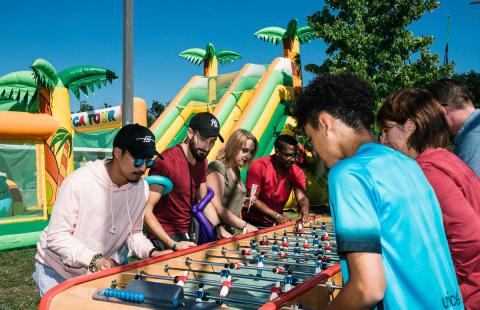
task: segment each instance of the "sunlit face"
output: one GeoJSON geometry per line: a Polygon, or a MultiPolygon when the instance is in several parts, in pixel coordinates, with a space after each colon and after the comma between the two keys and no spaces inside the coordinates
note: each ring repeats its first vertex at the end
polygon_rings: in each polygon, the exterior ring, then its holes
{"type": "Polygon", "coordinates": [[[395,122],[391,121],[386,121],[383,129],[382,127],[382,132],[380,140],[382,144],[389,146],[401,152],[406,155],[408,155],[409,148],[407,142],[411,134],[410,132],[406,130],[405,126],[395,122]]]}
{"type": "Polygon", "coordinates": [[[139,166],[135,168],[134,162],[135,164],[135,159],[127,150],[123,151],[117,147],[116,150],[117,158],[120,164],[120,174],[129,182],[138,182],[144,174],[147,167],[146,168],[147,161],[153,158],[145,158],[143,163],[139,166]]]}
{"type": "Polygon", "coordinates": [[[291,145],[283,142],[281,142],[279,147],[275,149],[275,153],[277,158],[281,165],[288,167],[292,166],[295,163],[297,155],[297,151],[296,146],[291,145]]]}
{"type": "Polygon", "coordinates": [[[247,139],[235,158],[235,160],[236,164],[240,167],[244,167],[247,163],[252,157],[255,149],[255,144],[253,140],[249,139],[247,139]]]}
{"type": "Polygon", "coordinates": [[[310,139],[314,150],[317,154],[328,167],[332,167],[334,162],[333,160],[333,156],[329,150],[328,140],[323,128],[314,129],[311,125],[307,123],[304,127],[305,132],[310,139]]]}
{"type": "Polygon", "coordinates": [[[189,148],[192,154],[196,160],[204,160],[208,155],[211,150],[215,144],[217,137],[212,137],[206,138],[202,136],[198,132],[194,131],[192,139],[190,139],[189,144],[189,148]]]}

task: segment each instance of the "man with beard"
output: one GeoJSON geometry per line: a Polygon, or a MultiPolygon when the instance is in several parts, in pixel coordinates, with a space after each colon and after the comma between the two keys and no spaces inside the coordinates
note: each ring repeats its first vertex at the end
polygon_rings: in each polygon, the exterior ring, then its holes
{"type": "MultiPolygon", "coordinates": [[[[186,139],[181,143],[162,152],[161,159],[157,158],[148,175],[160,175],[169,178],[175,186],[168,195],[162,195],[164,189],[163,185],[150,185],[150,194],[147,204],[147,208],[145,216],[145,222],[149,232],[149,237],[158,249],[182,250],[196,245],[189,231],[192,223],[192,206],[207,194],[206,176],[208,163],[206,158],[216,141],[217,137],[223,142],[223,138],[219,135],[220,128],[218,120],[211,113],[205,112],[194,115],[190,121],[186,139]]],[[[220,225],[220,221],[213,206],[209,203],[203,212],[210,222],[215,227],[217,235],[222,238],[232,236],[220,225]]]]}
{"type": "Polygon", "coordinates": [[[290,220],[283,213],[283,209],[289,198],[292,191],[294,191],[301,219],[306,222],[309,217],[310,202],[306,194],[306,180],[304,172],[295,163],[297,155],[297,140],[293,137],[289,135],[279,135],[275,142],[275,154],[265,157],[259,158],[253,161],[249,168],[246,183],[247,190],[251,190],[254,183],[257,187],[256,192],[257,198],[254,204],[250,210],[244,210],[243,214],[246,221],[255,226],[263,227],[286,223],[290,220]]]}
{"type": "Polygon", "coordinates": [[[153,165],[153,157],[157,155],[154,135],[150,130],[137,124],[131,124],[120,129],[113,141],[112,159],[100,160],[89,162],[66,178],[60,188],[49,224],[41,234],[37,247],[34,278],[41,296],[52,287],[65,280],[92,272],[101,271],[123,263],[126,257],[121,253],[125,246],[138,257],[143,259],[168,253],[156,251],[153,245],[143,234],[143,217],[149,189],[147,184],[142,178],[145,170],[153,165]]]}

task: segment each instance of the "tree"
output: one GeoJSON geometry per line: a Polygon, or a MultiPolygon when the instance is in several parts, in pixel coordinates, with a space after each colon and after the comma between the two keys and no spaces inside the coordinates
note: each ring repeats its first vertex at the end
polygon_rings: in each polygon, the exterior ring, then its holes
{"type": "Polygon", "coordinates": [[[465,86],[470,93],[472,101],[473,101],[476,107],[476,108],[480,108],[480,73],[472,71],[471,71],[467,73],[462,73],[454,74],[452,78],[460,83],[465,86]]]}
{"type": "Polygon", "coordinates": [[[148,112],[147,113],[147,127],[150,127],[154,122],[161,114],[165,109],[165,107],[171,102],[164,103],[160,103],[160,102],[156,100],[152,100],[152,104],[148,112]]]}
{"type": "Polygon", "coordinates": [[[218,75],[218,62],[222,65],[228,64],[233,62],[236,60],[241,59],[241,55],[235,52],[231,51],[224,50],[220,51],[216,51],[214,46],[212,43],[208,43],[205,50],[198,48],[193,48],[182,51],[179,56],[197,65],[204,63],[204,76],[207,77],[214,76],[218,75]]]}
{"type": "Polygon", "coordinates": [[[87,101],[82,100],[81,102],[80,100],[80,108],[78,112],[84,112],[93,111],[94,109],[94,107],[86,102],[87,101]]]}
{"type": "Polygon", "coordinates": [[[290,59],[292,64],[293,86],[297,94],[301,91],[302,83],[301,63],[300,56],[300,44],[304,44],[309,42],[316,38],[317,34],[310,26],[297,27],[298,23],[297,19],[293,19],[289,21],[286,29],[278,27],[269,27],[261,29],[254,33],[254,36],[265,41],[276,45],[281,41],[283,45],[283,57],[290,59]]]}
{"type": "Polygon", "coordinates": [[[325,5],[322,10],[308,17],[309,24],[327,44],[326,55],[331,56],[320,65],[310,64],[304,68],[308,71],[319,74],[324,72],[337,73],[349,71],[369,81],[375,89],[376,97],[376,107],[392,92],[405,87],[416,86],[423,86],[453,73],[453,63],[442,66],[438,55],[430,53],[429,46],[433,43],[434,37],[416,36],[406,28],[414,21],[420,19],[425,12],[431,11],[438,7],[438,2],[431,0],[393,0],[389,1],[377,0],[366,1],[362,0],[325,0],[325,5]]]}

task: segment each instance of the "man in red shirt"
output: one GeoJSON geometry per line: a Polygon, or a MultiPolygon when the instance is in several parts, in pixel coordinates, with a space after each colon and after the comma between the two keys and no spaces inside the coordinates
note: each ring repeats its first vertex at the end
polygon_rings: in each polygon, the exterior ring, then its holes
{"type": "MultiPolygon", "coordinates": [[[[164,151],[156,160],[148,175],[159,175],[169,178],[174,186],[171,192],[167,195],[162,195],[164,189],[163,185],[150,185],[150,194],[147,204],[145,222],[149,232],[149,236],[156,247],[162,249],[182,250],[196,245],[189,234],[189,230],[192,219],[192,206],[207,194],[206,175],[208,163],[206,157],[215,144],[217,137],[223,142],[223,138],[219,134],[220,128],[218,120],[211,114],[206,112],[195,115],[190,121],[186,139],[181,143],[164,151]]],[[[213,206],[209,203],[203,212],[212,225],[216,227],[217,233],[223,239],[231,236],[222,226],[218,225],[220,221],[213,206]]]]}
{"type": "Polygon", "coordinates": [[[275,154],[270,156],[259,158],[253,161],[249,168],[247,177],[246,186],[249,191],[255,183],[257,187],[256,193],[257,197],[255,203],[249,211],[244,210],[243,217],[245,220],[253,225],[263,227],[268,226],[272,226],[276,223],[280,224],[290,221],[283,213],[283,209],[290,196],[292,190],[294,191],[300,215],[303,221],[307,221],[309,216],[310,203],[305,191],[306,181],[304,172],[295,164],[297,152],[297,141],[294,137],[287,135],[280,135],[275,142],[275,154]]]}

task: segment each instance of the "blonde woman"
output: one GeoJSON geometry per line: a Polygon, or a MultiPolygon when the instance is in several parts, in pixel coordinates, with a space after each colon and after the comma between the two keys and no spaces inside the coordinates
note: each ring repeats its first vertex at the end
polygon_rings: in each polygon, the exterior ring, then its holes
{"type": "Polygon", "coordinates": [[[212,201],[218,215],[226,229],[232,233],[237,232],[250,232],[258,229],[240,218],[240,214],[242,209],[245,204],[251,204],[250,198],[247,198],[247,191],[245,186],[240,177],[240,169],[250,163],[255,155],[258,148],[258,143],[256,138],[248,131],[241,129],[237,129],[230,137],[223,148],[219,152],[217,159],[209,163],[207,175],[207,185],[214,190],[215,195],[212,201]]]}

